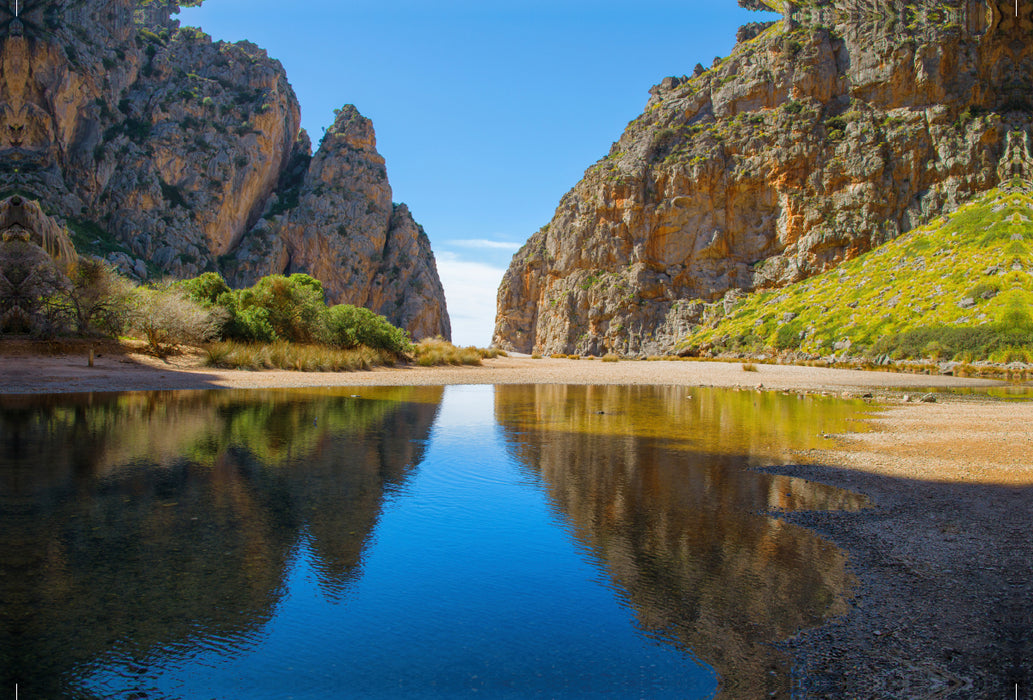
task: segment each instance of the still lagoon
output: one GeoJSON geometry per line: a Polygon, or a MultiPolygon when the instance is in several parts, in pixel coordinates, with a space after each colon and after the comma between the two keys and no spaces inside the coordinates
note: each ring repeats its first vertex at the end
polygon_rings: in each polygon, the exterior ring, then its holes
{"type": "Polygon", "coordinates": [[[807,531],[777,519],[777,510],[865,508],[864,497],[818,484],[756,470],[800,459],[795,450],[830,446],[820,435],[861,429],[867,408],[862,402],[826,397],[680,387],[454,386],[436,387],[174,392],[0,397],[0,683],[25,697],[144,698],[649,697],[693,698],[782,696],[789,691],[788,663],[773,643],[842,612],[853,583],[841,551],[807,531]]]}

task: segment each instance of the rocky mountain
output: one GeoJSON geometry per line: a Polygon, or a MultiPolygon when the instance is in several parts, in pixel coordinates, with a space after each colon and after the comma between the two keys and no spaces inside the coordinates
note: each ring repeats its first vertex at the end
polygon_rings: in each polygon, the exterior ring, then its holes
{"type": "Polygon", "coordinates": [[[39,201],[44,210],[70,227],[78,250],[103,255],[127,273],[142,278],[167,275],[183,277],[216,270],[239,286],[270,273],[309,272],[323,281],[331,302],[367,306],[418,337],[451,334],[444,297],[427,237],[404,205],[394,205],[383,158],[376,152],[373,126],[350,105],[341,110],[315,155],[300,123],[300,108],[281,65],[254,44],[215,42],[197,29],[181,28],[170,16],[186,3],[166,0],[24,0],[16,17],[12,7],[0,7],[0,195],[18,194],[39,201]]]}
{"type": "Polygon", "coordinates": [[[994,188],[945,217],[938,218],[827,272],[788,286],[744,296],[728,314],[708,314],[704,323],[683,341],[690,354],[761,354],[774,350],[796,359],[838,361],[864,357],[887,364],[891,359],[927,358],[948,361],[996,360],[1003,361],[1027,360],[1033,321],[1028,311],[1033,305],[1033,258],[1029,252],[1033,237],[1033,196],[1016,188],[994,188]]]}
{"type": "MultiPolygon", "coordinates": [[[[959,206],[973,196],[1005,182],[1030,180],[1031,95],[1033,91],[1033,6],[995,0],[793,0],[784,4],[782,20],[745,26],[731,55],[707,68],[697,65],[691,76],[669,77],[653,88],[645,110],[561,202],[554,216],[515,256],[500,286],[494,343],[501,347],[528,352],[659,354],[670,352],[708,317],[725,312],[743,292],[779,287],[830,269],[959,206]]],[[[758,10],[775,3],[749,0],[740,3],[758,10]]]]}

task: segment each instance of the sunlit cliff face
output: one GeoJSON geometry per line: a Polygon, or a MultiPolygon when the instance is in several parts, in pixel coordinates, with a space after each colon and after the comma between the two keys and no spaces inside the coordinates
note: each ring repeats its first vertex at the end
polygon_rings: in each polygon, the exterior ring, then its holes
{"type": "Polygon", "coordinates": [[[27,171],[65,165],[72,146],[96,126],[96,113],[109,94],[125,81],[126,58],[125,51],[116,51],[114,47],[124,43],[134,29],[132,4],[127,0],[17,0],[3,0],[0,4],[0,178],[0,187],[9,188],[20,180],[19,174],[27,171]]]}
{"type": "Polygon", "coordinates": [[[844,77],[848,80],[852,96],[889,108],[904,106],[893,102],[903,94],[893,92],[894,76],[884,72],[893,67],[898,80],[911,78],[895,60],[914,51],[914,99],[923,98],[933,102],[952,98],[988,111],[1011,112],[1031,110],[1030,94],[1033,84],[1033,5],[1012,0],[968,0],[937,2],[902,3],[895,0],[843,0],[833,9],[799,9],[789,15],[789,23],[817,31],[822,27],[831,27],[843,40],[845,66],[844,77]],[[869,93],[874,78],[881,78],[882,91],[869,93]]]}
{"type": "Polygon", "coordinates": [[[691,76],[669,77],[652,88],[650,101],[610,150],[561,201],[552,220],[517,253],[500,286],[494,344],[507,349],[536,353],[656,355],[675,353],[692,330],[727,312],[724,295],[781,287],[829,270],[998,186],[1033,180],[1029,141],[1033,123],[1033,3],[1022,1],[984,0],[742,0],[746,6],[789,6],[779,21],[746,25],[730,55],[691,76]]]}

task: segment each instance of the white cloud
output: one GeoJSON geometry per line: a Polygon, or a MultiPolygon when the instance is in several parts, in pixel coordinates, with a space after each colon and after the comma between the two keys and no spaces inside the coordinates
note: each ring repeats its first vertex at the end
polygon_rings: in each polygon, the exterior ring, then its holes
{"type": "Polygon", "coordinates": [[[436,254],[437,269],[445,292],[447,307],[451,322],[453,342],[459,346],[474,345],[485,348],[490,344],[495,320],[497,290],[505,269],[481,263],[460,260],[455,254],[445,251],[436,254]]]}
{"type": "Polygon", "coordinates": [[[512,251],[516,251],[521,247],[522,243],[484,239],[458,239],[444,242],[444,246],[455,246],[469,248],[482,248],[512,251]]]}

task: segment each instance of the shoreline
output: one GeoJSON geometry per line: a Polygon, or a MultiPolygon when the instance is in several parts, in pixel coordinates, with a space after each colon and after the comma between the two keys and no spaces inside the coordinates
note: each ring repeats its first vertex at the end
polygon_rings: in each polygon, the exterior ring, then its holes
{"type": "Polygon", "coordinates": [[[201,366],[200,355],[184,355],[162,360],[139,353],[98,352],[93,367],[87,366],[87,355],[0,354],[0,394],[79,393],[158,390],[280,388],[478,384],[536,384],[673,385],[827,392],[883,392],[1005,388],[1016,385],[988,379],[756,363],[756,371],[744,371],[740,362],[622,360],[613,364],[600,361],[543,358],[505,357],[484,360],[482,366],[450,366],[424,367],[405,365],[350,372],[297,372],[282,370],[229,370],[201,366]]]}
{"type": "Polygon", "coordinates": [[[865,494],[874,506],[861,512],[777,512],[772,516],[810,529],[845,552],[859,585],[847,601],[848,613],[774,645],[791,656],[794,697],[1011,697],[1017,682],[1022,689],[1033,687],[1033,675],[1022,663],[1033,656],[1033,596],[1033,541],[1024,536],[1033,504],[1033,469],[1027,457],[1033,446],[1033,402],[986,401],[986,390],[1014,386],[994,380],[782,365],[756,365],[757,372],[745,371],[739,363],[539,359],[504,357],[485,360],[482,367],[398,367],[339,373],[221,370],[202,367],[198,356],[180,356],[165,362],[141,354],[100,353],[91,369],[82,355],[0,354],[0,395],[129,391],[481,384],[568,384],[681,385],[873,396],[880,410],[869,419],[874,431],[839,435],[835,449],[798,452],[798,463],[769,470],[865,494]],[[978,391],[977,396],[950,395],[947,402],[906,404],[903,394],[966,389],[978,391]]]}

